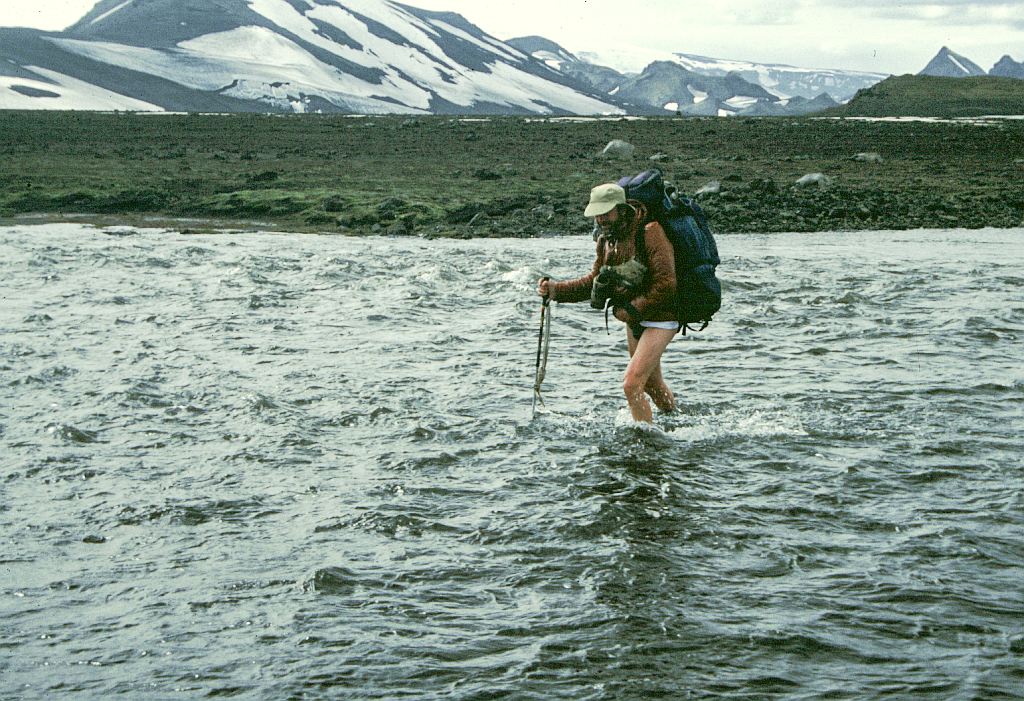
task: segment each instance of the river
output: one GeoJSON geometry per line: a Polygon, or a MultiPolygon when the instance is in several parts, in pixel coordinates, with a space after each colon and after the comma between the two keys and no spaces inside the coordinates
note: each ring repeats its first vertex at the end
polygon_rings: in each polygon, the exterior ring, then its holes
{"type": "Polygon", "coordinates": [[[583,305],[555,305],[543,410],[530,417],[539,307],[537,276],[571,277],[589,267],[594,245],[586,238],[463,241],[262,234],[184,235],[160,229],[45,224],[0,227],[0,699],[207,698],[285,699],[1020,698],[1024,671],[1024,352],[1024,230],[953,230],[720,236],[724,307],[707,331],[672,341],[663,368],[682,408],[645,430],[630,423],[620,388],[626,353],[622,327],[583,305]]]}

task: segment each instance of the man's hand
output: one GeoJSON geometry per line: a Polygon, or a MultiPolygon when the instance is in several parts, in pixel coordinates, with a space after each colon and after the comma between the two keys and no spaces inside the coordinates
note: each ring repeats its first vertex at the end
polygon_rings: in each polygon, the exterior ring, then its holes
{"type": "Polygon", "coordinates": [[[626,323],[630,323],[630,314],[622,307],[614,307],[614,314],[615,318],[622,322],[626,323]]]}
{"type": "Polygon", "coordinates": [[[546,298],[550,297],[549,279],[545,277],[540,279],[538,283],[537,291],[538,295],[546,298]]]}

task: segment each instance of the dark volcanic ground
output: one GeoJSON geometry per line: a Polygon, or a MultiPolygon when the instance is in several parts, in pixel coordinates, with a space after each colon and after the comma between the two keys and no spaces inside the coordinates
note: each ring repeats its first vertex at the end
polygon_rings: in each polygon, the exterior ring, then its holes
{"type": "Polygon", "coordinates": [[[457,237],[498,236],[531,237],[588,231],[590,224],[580,214],[591,186],[657,165],[682,190],[693,193],[713,180],[721,184],[720,193],[699,197],[719,233],[949,227],[1015,227],[1024,222],[1024,124],[1021,120],[872,122],[859,120],[694,118],[616,119],[450,118],[229,115],[147,115],[0,111],[0,218],[41,212],[68,218],[73,214],[103,214],[125,219],[148,215],[267,223],[289,230],[457,237]],[[609,158],[599,154],[613,138],[635,145],[632,157],[609,158]],[[813,172],[830,177],[827,187],[795,188],[796,180],[813,172]]]}

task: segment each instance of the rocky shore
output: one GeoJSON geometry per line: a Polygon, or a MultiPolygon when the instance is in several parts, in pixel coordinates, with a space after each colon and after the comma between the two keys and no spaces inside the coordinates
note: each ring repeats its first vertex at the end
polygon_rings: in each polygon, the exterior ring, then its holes
{"type": "MultiPolygon", "coordinates": [[[[874,189],[837,186],[803,188],[766,178],[759,178],[746,182],[736,180],[721,185],[723,189],[695,196],[718,233],[751,233],[938,228],[1024,227],[1024,193],[1000,192],[979,196],[969,193],[947,193],[916,189],[874,189]]],[[[574,199],[531,206],[533,202],[497,201],[465,206],[447,213],[444,224],[435,224],[432,234],[465,238],[484,236],[532,237],[590,231],[591,223],[579,220],[578,202],[574,199]]],[[[392,219],[385,210],[373,231],[395,235],[411,233],[403,221],[392,219]]]]}
{"type": "Polygon", "coordinates": [[[77,113],[1,112],[0,131],[11,136],[0,147],[0,217],[10,220],[29,215],[193,218],[250,222],[251,227],[330,233],[436,237],[531,237],[586,233],[592,225],[581,214],[590,187],[655,166],[682,191],[697,196],[718,233],[952,227],[1018,227],[1024,223],[1024,122],[1017,120],[878,121],[795,118],[700,118],[614,119],[449,118],[226,115],[145,115],[77,113]]]}

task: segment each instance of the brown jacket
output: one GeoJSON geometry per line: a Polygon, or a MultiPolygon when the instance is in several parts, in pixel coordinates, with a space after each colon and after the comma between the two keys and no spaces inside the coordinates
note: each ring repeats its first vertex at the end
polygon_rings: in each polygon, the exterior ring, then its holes
{"type": "MultiPolygon", "coordinates": [[[[677,317],[674,303],[676,282],[673,248],[660,224],[656,222],[650,222],[644,227],[643,234],[646,251],[646,259],[639,259],[648,269],[638,296],[630,301],[640,315],[641,319],[630,319],[634,322],[645,321],[676,321],[677,317]]],[[[590,273],[574,280],[548,283],[551,299],[560,302],[582,302],[590,299],[593,281],[602,266],[626,263],[636,256],[636,228],[617,242],[609,242],[604,236],[597,238],[596,257],[590,273]]]]}

